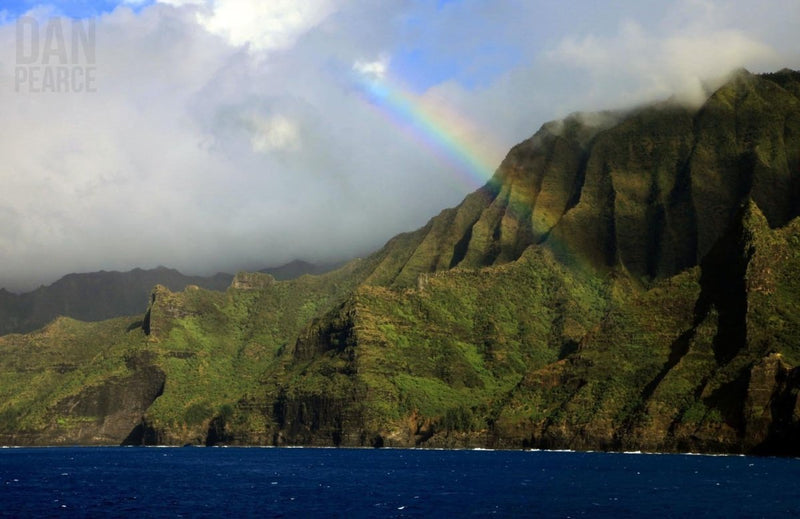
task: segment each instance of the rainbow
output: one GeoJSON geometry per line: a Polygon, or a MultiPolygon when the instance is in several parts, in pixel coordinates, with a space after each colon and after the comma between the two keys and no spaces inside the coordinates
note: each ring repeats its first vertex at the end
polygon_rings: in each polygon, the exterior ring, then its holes
{"type": "Polygon", "coordinates": [[[470,192],[486,184],[492,177],[502,155],[502,149],[483,133],[470,121],[449,107],[443,98],[434,94],[423,96],[415,95],[396,82],[383,78],[378,78],[356,72],[355,77],[360,91],[364,96],[368,103],[396,126],[411,134],[415,139],[426,145],[432,152],[452,165],[459,175],[460,187],[470,192]]]}
{"type": "MultiPolygon", "coordinates": [[[[417,140],[422,142],[435,154],[446,159],[458,171],[459,189],[466,189],[468,193],[485,186],[491,181],[504,151],[484,132],[480,132],[475,125],[449,107],[445,100],[438,96],[428,93],[424,96],[415,95],[400,85],[385,78],[356,71],[356,82],[366,101],[395,126],[411,134],[417,140]]],[[[565,242],[550,238],[548,242],[551,250],[566,264],[585,272],[594,271],[590,263],[565,242]]],[[[531,218],[531,207],[509,199],[506,215],[519,220],[531,218]]]]}

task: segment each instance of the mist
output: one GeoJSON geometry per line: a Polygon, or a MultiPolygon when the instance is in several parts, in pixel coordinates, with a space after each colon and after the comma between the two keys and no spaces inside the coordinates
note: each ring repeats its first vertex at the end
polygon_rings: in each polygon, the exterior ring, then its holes
{"type": "MultiPolygon", "coordinates": [[[[394,120],[362,93],[352,74],[371,74],[401,86],[416,103],[433,102],[458,115],[464,127],[485,136],[487,161],[498,166],[508,148],[532,135],[542,124],[573,112],[619,109],[673,96],[698,105],[706,96],[709,82],[741,66],[755,73],[800,67],[799,41],[800,4],[791,0],[762,2],[757,11],[744,2],[682,0],[667,6],[618,1],[613,12],[582,1],[560,9],[546,2],[345,2],[248,2],[227,0],[122,4],[94,17],[94,62],[83,59],[68,66],[94,67],[94,90],[34,91],[19,84],[17,13],[0,12],[0,287],[22,292],[51,282],[67,273],[166,266],[199,275],[275,266],[297,259],[323,263],[369,254],[397,233],[412,230],[480,186],[480,181],[465,182],[458,162],[429,142],[408,121],[394,120]]],[[[64,15],[56,7],[38,6],[29,11],[45,32],[47,20],[64,15]]],[[[49,66],[41,55],[34,65],[49,66]]]]}

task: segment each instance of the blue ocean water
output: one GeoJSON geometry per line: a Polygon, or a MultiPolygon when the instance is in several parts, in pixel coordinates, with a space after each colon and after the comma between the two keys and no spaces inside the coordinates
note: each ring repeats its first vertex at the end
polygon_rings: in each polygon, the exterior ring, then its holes
{"type": "Polygon", "coordinates": [[[0,515],[14,517],[115,517],[133,515],[172,517],[420,517],[434,514],[445,517],[486,516],[615,517],[668,516],[758,517],[800,515],[800,460],[728,456],[656,455],[522,451],[450,451],[377,449],[175,448],[25,448],[0,450],[0,515]]]}

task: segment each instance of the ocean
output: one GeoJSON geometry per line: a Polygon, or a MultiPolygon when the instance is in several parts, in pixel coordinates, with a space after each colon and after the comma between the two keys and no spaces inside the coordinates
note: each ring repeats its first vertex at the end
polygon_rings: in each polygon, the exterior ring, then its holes
{"type": "Polygon", "coordinates": [[[245,448],[12,448],[0,449],[0,517],[116,517],[134,515],[152,517],[423,517],[435,514],[440,517],[632,517],[651,516],[760,517],[800,515],[800,459],[727,456],[631,454],[524,451],[465,451],[382,449],[245,448]]]}

